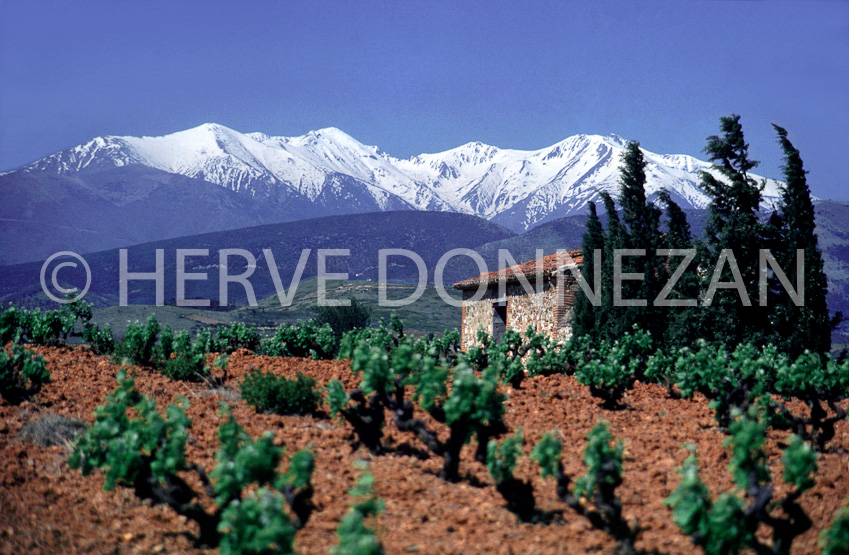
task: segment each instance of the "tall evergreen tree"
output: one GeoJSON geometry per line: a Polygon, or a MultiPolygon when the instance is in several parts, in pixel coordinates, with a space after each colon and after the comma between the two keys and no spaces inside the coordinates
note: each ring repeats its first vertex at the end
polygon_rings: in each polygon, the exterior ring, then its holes
{"type": "Polygon", "coordinates": [[[642,249],[646,251],[644,256],[623,259],[623,272],[642,273],[644,278],[640,281],[628,281],[623,284],[624,298],[646,300],[646,307],[629,307],[620,311],[626,328],[630,328],[633,323],[638,323],[655,338],[659,338],[663,335],[665,311],[653,306],[652,302],[656,297],[663,285],[661,264],[655,250],[660,246],[660,236],[659,227],[661,211],[654,203],[648,201],[645,188],[647,181],[645,173],[646,163],[638,142],[629,141],[622,156],[623,163],[620,167],[620,180],[619,203],[622,207],[623,237],[624,249],[642,249]]]}
{"type": "MultiPolygon", "coordinates": [[[[588,218],[582,244],[583,263],[581,272],[591,288],[595,288],[594,273],[595,268],[593,252],[597,249],[603,252],[604,248],[604,232],[597,211],[595,203],[591,201],[588,204],[588,218]]],[[[604,325],[605,317],[602,307],[594,307],[581,288],[576,293],[573,317],[573,334],[577,336],[588,336],[595,340],[599,339],[598,331],[604,325]]],[[[600,292],[594,291],[595,295],[600,292]]]]}
{"type": "MultiPolygon", "coordinates": [[[[729,249],[737,263],[745,292],[744,296],[736,289],[718,289],[703,315],[713,334],[713,338],[729,346],[733,346],[745,341],[765,343],[764,333],[770,329],[767,309],[758,306],[759,256],[764,230],[758,218],[763,184],[759,184],[747,173],[759,163],[750,159],[738,115],[720,118],[721,136],[708,137],[705,150],[717,171],[725,178],[723,182],[708,172],[701,173],[701,187],[711,198],[706,235],[707,256],[704,288],[708,287],[722,250],[729,249]]],[[[725,262],[720,281],[726,283],[736,281],[730,264],[725,262]]]]}
{"type": "Polygon", "coordinates": [[[691,228],[684,211],[671,197],[668,191],[662,190],[658,196],[659,201],[666,206],[666,232],[663,238],[664,248],[675,249],[684,249],[691,248],[693,244],[691,228]]]}
{"type": "Polygon", "coordinates": [[[631,327],[627,322],[626,307],[614,306],[613,297],[614,251],[626,248],[627,233],[617,212],[615,202],[607,192],[602,192],[601,195],[607,218],[607,225],[604,243],[602,266],[602,291],[601,298],[602,310],[605,320],[599,330],[599,337],[608,340],[614,340],[619,338],[631,327]]]}
{"type": "MultiPolygon", "coordinates": [[[[783,351],[787,351],[790,346],[788,340],[793,334],[793,315],[795,311],[791,305],[791,300],[776,274],[769,271],[766,276],[766,292],[769,310],[769,328],[765,336],[766,341],[777,346],[783,351]]],[[[781,268],[790,273],[787,274],[795,286],[796,281],[795,276],[796,267],[795,257],[788,259],[787,254],[789,247],[789,243],[785,235],[784,222],[776,207],[771,214],[764,227],[762,248],[769,250],[777,260],[781,268]]]]}
{"type": "Polygon", "coordinates": [[[776,258],[787,275],[794,288],[798,288],[795,268],[797,249],[802,249],[804,253],[804,306],[796,306],[784,291],[774,299],[777,316],[775,324],[779,331],[783,349],[792,354],[798,354],[806,348],[819,353],[827,353],[831,346],[831,331],[838,322],[840,315],[833,321],[829,316],[826,299],[827,291],[827,281],[823,267],[823,261],[815,230],[815,212],[800,153],[789,140],[785,129],[773,124],[785,156],[783,170],[785,181],[778,209],[777,221],[773,221],[773,227],[780,227],[779,249],[776,258]]]}
{"type": "Polygon", "coordinates": [[[806,349],[825,354],[830,348],[830,335],[840,316],[830,320],[826,303],[827,283],[815,232],[814,209],[799,151],[789,142],[785,129],[775,126],[785,157],[785,182],[779,207],[764,225],[758,218],[764,183],[757,183],[748,172],[759,164],[750,158],[738,115],[720,118],[721,135],[708,137],[705,151],[714,165],[713,172],[701,172],[701,187],[711,198],[704,240],[694,240],[685,214],[666,191],[659,193],[660,202],[666,206],[665,233],[660,233],[661,210],[646,199],[646,162],[637,142],[628,143],[620,170],[620,191],[621,219],[609,194],[601,193],[608,222],[604,230],[593,203],[589,203],[589,217],[583,241],[585,275],[591,282],[594,271],[593,250],[602,249],[601,306],[593,306],[581,291],[576,298],[573,325],[575,335],[587,335],[596,340],[615,340],[637,323],[669,346],[686,346],[701,338],[734,347],[743,341],[759,344],[773,343],[792,356],[806,349]],[[770,249],[795,291],[799,291],[796,275],[796,249],[804,251],[804,306],[796,306],[775,273],[768,278],[768,306],[760,307],[760,249],[770,249]],[[624,258],[622,272],[644,273],[644,281],[623,281],[623,299],[647,299],[649,307],[613,306],[614,253],[615,249],[646,249],[647,257],[624,258]],[[689,300],[689,306],[651,307],[682,259],[652,256],[657,248],[696,250],[695,258],[665,298],[672,300],[689,300]],[[717,277],[720,283],[734,286],[709,292],[717,277]],[[715,277],[713,272],[724,258],[721,274],[715,277]],[[712,296],[710,306],[702,304],[712,296]],[[731,252],[730,260],[723,252],[731,252]]]}
{"type": "MultiPolygon", "coordinates": [[[[669,347],[690,346],[701,334],[702,330],[699,324],[700,310],[697,306],[667,306],[664,322],[665,326],[663,333],[664,344],[669,347]]],[[[683,209],[673,201],[667,190],[662,190],[658,198],[666,207],[666,231],[662,239],[662,248],[671,249],[692,249],[699,250],[694,244],[689,223],[683,209]]],[[[685,269],[666,298],[672,301],[694,300],[698,302],[699,290],[699,279],[696,269],[698,259],[693,259],[685,269]]],[[[673,257],[661,266],[661,274],[664,284],[668,282],[684,259],[680,257],[673,257]]]]}

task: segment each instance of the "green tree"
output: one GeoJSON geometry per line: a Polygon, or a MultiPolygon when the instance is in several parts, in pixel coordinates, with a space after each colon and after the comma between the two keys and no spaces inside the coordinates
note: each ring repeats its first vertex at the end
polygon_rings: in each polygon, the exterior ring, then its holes
{"type": "Polygon", "coordinates": [[[803,250],[804,272],[804,303],[797,307],[783,287],[768,300],[773,312],[773,322],[781,349],[796,357],[806,349],[820,353],[827,353],[831,346],[831,331],[840,318],[832,320],[829,316],[826,300],[828,286],[823,267],[823,261],[815,230],[815,213],[800,153],[789,140],[785,129],[773,124],[785,156],[783,170],[785,180],[777,212],[771,224],[778,232],[776,259],[786,274],[794,289],[798,291],[796,264],[797,250],[803,250]]]}
{"type": "MultiPolygon", "coordinates": [[[[662,248],[672,250],[696,249],[697,253],[696,258],[689,263],[665,298],[673,302],[697,300],[699,295],[699,279],[695,269],[697,262],[699,248],[692,238],[691,229],[684,210],[673,201],[668,191],[662,190],[658,198],[666,207],[665,232],[660,243],[662,248]]],[[[700,329],[699,320],[701,312],[696,303],[691,306],[673,306],[665,307],[665,317],[663,335],[657,339],[663,339],[663,345],[675,347],[689,346],[699,337],[700,329]]],[[[664,283],[669,283],[679,264],[685,264],[686,257],[672,256],[659,265],[658,270],[664,283]]]]}
{"type": "Polygon", "coordinates": [[[602,192],[601,194],[608,220],[605,235],[602,264],[602,288],[601,295],[602,309],[605,315],[604,327],[598,330],[600,339],[612,340],[619,336],[629,327],[627,323],[623,308],[619,306],[614,306],[613,297],[614,251],[626,248],[627,232],[619,217],[614,200],[608,193],[602,192]]]}
{"type": "Polygon", "coordinates": [[[720,118],[721,136],[709,136],[705,150],[722,180],[707,171],[701,172],[701,187],[711,198],[708,223],[706,229],[706,271],[703,286],[710,292],[709,282],[714,278],[714,269],[724,260],[719,278],[721,283],[738,282],[741,289],[718,289],[712,297],[709,293],[706,298],[707,332],[715,339],[728,346],[734,346],[746,340],[762,344],[769,329],[766,307],[757,307],[759,251],[763,243],[764,229],[758,218],[763,184],[759,184],[747,173],[759,164],[750,158],[738,115],[720,118]],[[733,259],[723,257],[724,252],[733,253],[733,259]],[[733,271],[735,263],[739,273],[733,271]]]}
{"type": "Polygon", "coordinates": [[[583,292],[577,294],[573,328],[576,336],[587,336],[596,341],[604,340],[613,341],[638,322],[656,337],[662,336],[665,328],[664,311],[651,304],[663,286],[662,259],[656,255],[657,248],[662,246],[659,229],[661,209],[647,199],[645,169],[647,164],[638,142],[632,141],[626,145],[620,168],[619,201],[622,208],[621,219],[613,199],[606,191],[600,194],[607,216],[606,230],[602,228],[594,203],[589,203],[589,217],[583,241],[583,273],[591,281],[594,268],[592,253],[596,248],[602,251],[601,305],[593,307],[583,292]],[[619,306],[614,300],[614,252],[621,249],[646,250],[642,255],[622,256],[621,272],[642,274],[642,280],[622,280],[622,300],[645,301],[645,305],[619,306]]]}
{"type": "Polygon", "coordinates": [[[652,304],[663,285],[660,259],[655,252],[661,246],[659,229],[661,213],[661,209],[647,199],[645,187],[647,182],[645,173],[646,163],[638,142],[629,141],[623,154],[620,175],[619,203],[622,207],[623,237],[624,247],[628,249],[645,250],[644,256],[623,257],[622,272],[643,274],[643,280],[630,280],[623,282],[623,299],[645,299],[646,307],[635,306],[626,308],[620,312],[623,319],[622,326],[627,330],[637,321],[655,338],[662,336],[665,325],[666,311],[652,304]]]}
{"type": "MultiPolygon", "coordinates": [[[[595,287],[594,281],[595,269],[593,253],[597,250],[603,251],[605,242],[604,233],[601,222],[598,216],[595,203],[591,201],[588,204],[588,218],[582,242],[582,254],[583,258],[582,273],[590,287],[595,287]]],[[[588,336],[594,339],[598,339],[598,330],[604,326],[605,320],[605,315],[601,306],[595,307],[580,287],[576,294],[573,321],[573,332],[575,336],[588,336]]],[[[600,292],[594,291],[595,295],[600,292]]]]}
{"type": "Polygon", "coordinates": [[[372,309],[354,297],[350,297],[350,305],[346,306],[318,306],[314,309],[315,315],[313,322],[319,327],[327,323],[332,329],[338,341],[344,333],[356,329],[369,328],[372,309]]]}

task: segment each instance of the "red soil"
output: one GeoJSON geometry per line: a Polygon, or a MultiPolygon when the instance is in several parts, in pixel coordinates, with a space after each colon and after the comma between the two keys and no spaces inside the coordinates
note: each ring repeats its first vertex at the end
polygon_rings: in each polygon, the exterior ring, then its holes
{"type": "MultiPolygon", "coordinates": [[[[363,449],[352,450],[350,426],[323,418],[257,414],[241,400],[230,402],[237,420],[254,437],[269,429],[290,454],[309,445],[317,455],[314,477],[316,511],[295,541],[298,553],[326,553],[336,542],[334,530],[352,500],[345,494],[359,475],[352,462],[365,459],[376,479],[375,490],[387,506],[377,520],[378,535],[388,553],[580,553],[588,551],[615,552],[613,540],[556,500],[554,479],[543,480],[527,456],[520,459],[515,476],[532,480],[540,509],[562,511],[563,519],[548,525],[520,523],[506,508],[485,468],[473,460],[474,444],[464,447],[460,484],[446,483],[437,477],[442,460],[423,456],[424,448],[415,438],[386,425],[387,442],[396,450],[378,458],[363,449]]],[[[92,412],[116,385],[117,366],[104,357],[95,357],[84,349],[35,349],[46,358],[53,379],[32,402],[14,406],[0,400],[0,553],[140,552],[168,553],[193,551],[193,525],[166,507],[146,505],[125,488],[102,492],[103,480],[99,473],[86,478],[65,463],[68,452],[61,447],[44,448],[21,440],[18,433],[27,421],[52,413],[92,422],[92,412]]],[[[691,553],[695,548],[671,521],[671,511],[661,503],[680,480],[675,470],[688,455],[682,444],[695,443],[705,482],[714,495],[733,487],[727,469],[728,453],[705,400],[674,400],[659,386],[638,384],[626,397],[627,410],[604,411],[586,389],[569,376],[527,378],[521,390],[505,389],[509,396],[505,419],[511,431],[524,426],[526,455],[544,431],[559,429],[563,440],[565,471],[576,477],[586,472],[581,459],[587,431],[602,417],[610,423],[611,433],[625,441],[624,483],[619,490],[626,517],[643,528],[636,547],[668,553],[691,553]]],[[[161,409],[181,394],[191,402],[188,414],[193,423],[187,457],[211,470],[218,445],[219,403],[232,396],[203,384],[175,383],[144,369],[136,369],[137,389],[156,398],[161,409]]],[[[849,455],[849,423],[841,421],[830,452],[820,455],[816,486],[802,497],[802,504],[814,522],[814,528],[794,543],[794,553],[817,553],[819,535],[849,496],[849,455]]],[[[228,386],[237,391],[240,378],[253,367],[292,377],[301,370],[323,385],[335,377],[351,388],[359,382],[345,362],[259,357],[243,351],[231,355],[228,386]]],[[[770,430],[767,448],[778,496],[787,490],[781,481],[780,449],[788,434],[770,430]]]]}

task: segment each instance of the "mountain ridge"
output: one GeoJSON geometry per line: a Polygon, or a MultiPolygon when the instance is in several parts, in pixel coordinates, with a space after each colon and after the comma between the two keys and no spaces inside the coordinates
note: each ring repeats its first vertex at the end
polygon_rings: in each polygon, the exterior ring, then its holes
{"type": "MultiPolygon", "coordinates": [[[[0,245],[0,265],[42,260],[61,249],[84,253],[188,235],[335,215],[403,210],[459,213],[478,216],[520,233],[560,218],[584,213],[586,206],[604,191],[618,196],[619,160],[627,141],[618,135],[575,135],[538,150],[514,150],[473,141],[439,153],[424,153],[405,159],[395,158],[375,146],[366,146],[336,127],[328,127],[294,137],[275,137],[258,132],[244,134],[218,124],[206,124],[160,137],[104,136],[50,155],[17,170],[0,174],[0,229],[5,239],[0,245]]],[[[664,189],[684,208],[703,208],[709,199],[698,187],[699,171],[710,171],[711,164],[686,155],[665,155],[646,152],[649,197],[664,189]]],[[[779,183],[771,180],[767,183],[765,208],[776,199],[779,183]]]]}
{"type": "MultiPolygon", "coordinates": [[[[255,198],[271,197],[277,187],[328,207],[334,203],[320,196],[343,186],[354,190],[361,203],[364,194],[372,199],[364,203],[382,210],[397,208],[468,213],[494,220],[515,230],[523,232],[546,219],[578,213],[603,190],[616,195],[619,159],[627,141],[616,135],[574,135],[537,150],[506,149],[474,141],[439,153],[424,153],[405,159],[392,157],[375,146],[365,145],[338,128],[328,127],[293,137],[271,136],[259,132],[241,133],[223,125],[210,123],[159,137],[104,136],[43,158],[16,171],[87,175],[111,167],[140,165],[204,180],[255,198]]],[[[658,154],[645,150],[649,194],[656,194],[661,187],[669,190],[688,208],[705,208],[709,198],[698,189],[698,171],[710,170],[711,164],[683,154],[658,154]]],[[[766,204],[778,196],[777,181],[767,179],[766,204]]]]}

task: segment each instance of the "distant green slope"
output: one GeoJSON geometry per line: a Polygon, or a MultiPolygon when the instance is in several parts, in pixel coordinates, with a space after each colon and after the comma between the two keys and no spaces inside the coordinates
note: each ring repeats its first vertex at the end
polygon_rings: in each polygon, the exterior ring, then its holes
{"type": "MultiPolygon", "coordinates": [[[[300,283],[290,306],[282,307],[276,294],[259,301],[256,307],[234,305],[231,310],[211,310],[185,307],[167,306],[133,305],[123,307],[115,306],[95,310],[94,322],[102,326],[108,323],[117,335],[123,334],[128,322],[145,319],[152,314],[163,324],[167,324],[176,330],[188,330],[194,333],[204,327],[240,322],[253,326],[270,329],[312,318],[317,302],[317,279],[309,279],[300,283]]],[[[410,331],[425,333],[440,333],[447,329],[459,328],[461,310],[444,302],[433,287],[428,287],[419,300],[407,306],[391,309],[378,306],[378,283],[371,281],[328,281],[326,294],[328,299],[345,299],[354,297],[372,308],[372,323],[376,325],[381,318],[388,320],[393,312],[397,313],[410,331]]],[[[388,284],[386,296],[390,299],[403,299],[415,292],[415,286],[388,284]]],[[[448,293],[454,298],[460,298],[457,291],[449,288],[448,293]]]]}
{"type": "MultiPolygon", "coordinates": [[[[128,271],[133,272],[152,272],[155,268],[156,249],[164,250],[165,302],[176,298],[176,253],[178,249],[207,249],[210,256],[193,256],[186,259],[186,273],[207,273],[206,281],[187,281],[186,297],[218,300],[218,252],[223,249],[245,249],[256,258],[256,268],[249,280],[258,299],[276,292],[264,250],[270,250],[283,287],[288,287],[304,249],[311,249],[302,277],[308,279],[318,274],[317,249],[348,249],[349,256],[328,256],[326,272],[348,274],[349,279],[378,279],[380,249],[408,249],[418,254],[432,273],[440,257],[454,248],[473,249],[486,243],[514,236],[514,232],[476,216],[441,212],[397,211],[327,217],[203,234],[136,245],[128,247],[128,271]]],[[[119,297],[119,251],[115,249],[84,255],[93,273],[89,297],[98,306],[117,305],[119,297]]],[[[41,262],[0,267],[0,301],[28,302],[39,301],[41,262]]],[[[419,274],[412,260],[396,256],[388,259],[388,278],[390,282],[413,283],[419,274]]],[[[130,282],[129,303],[155,304],[154,287],[151,282],[130,282]]],[[[246,263],[244,257],[232,256],[229,262],[229,273],[234,276],[246,271],[246,263]]],[[[231,303],[247,303],[243,287],[233,284],[229,289],[231,303]]],[[[84,287],[84,275],[79,283],[67,283],[62,286],[84,287]]],[[[60,277],[75,275],[64,270],[60,277]]]]}

